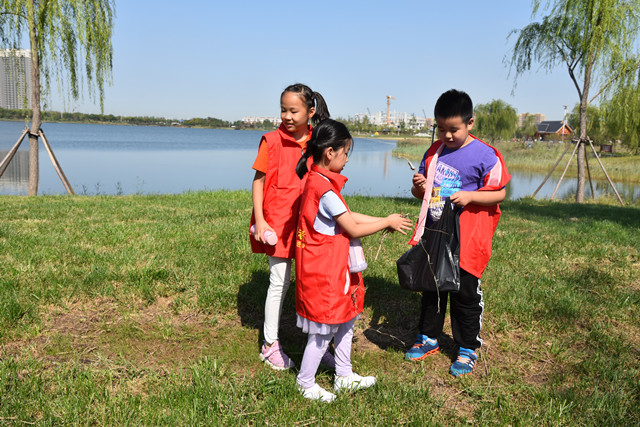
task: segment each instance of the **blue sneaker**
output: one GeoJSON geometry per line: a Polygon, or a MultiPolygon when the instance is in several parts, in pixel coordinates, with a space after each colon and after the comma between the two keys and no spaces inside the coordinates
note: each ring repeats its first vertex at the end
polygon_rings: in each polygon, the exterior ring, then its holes
{"type": "Polygon", "coordinates": [[[405,359],[414,361],[418,361],[422,360],[428,356],[435,354],[439,352],[439,347],[437,339],[432,339],[426,336],[427,335],[418,334],[416,341],[412,348],[405,354],[405,359]]]}
{"type": "Polygon", "coordinates": [[[464,375],[470,374],[473,371],[477,361],[477,355],[473,349],[464,348],[460,347],[458,357],[456,361],[451,365],[450,372],[454,377],[458,377],[464,375]]]}

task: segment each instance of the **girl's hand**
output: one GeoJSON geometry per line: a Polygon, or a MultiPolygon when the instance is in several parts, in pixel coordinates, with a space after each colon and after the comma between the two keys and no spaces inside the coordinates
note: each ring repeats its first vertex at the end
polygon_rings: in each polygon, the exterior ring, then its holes
{"type": "Polygon", "coordinates": [[[411,220],[399,214],[393,214],[386,217],[389,224],[388,228],[393,231],[397,231],[403,234],[407,233],[403,230],[408,230],[412,229],[412,224],[411,220]]]}
{"type": "Polygon", "coordinates": [[[268,230],[275,233],[273,229],[269,225],[266,221],[257,221],[255,225],[255,232],[253,233],[253,237],[259,242],[265,244],[267,243],[264,238],[264,233],[268,230]]]}

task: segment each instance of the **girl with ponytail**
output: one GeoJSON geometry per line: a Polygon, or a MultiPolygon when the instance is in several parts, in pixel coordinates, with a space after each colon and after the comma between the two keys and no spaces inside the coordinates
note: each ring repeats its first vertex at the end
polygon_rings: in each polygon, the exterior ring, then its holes
{"type": "MultiPolygon", "coordinates": [[[[309,122],[316,123],[329,117],[329,112],[323,96],[311,90],[308,86],[298,83],[287,87],[280,96],[281,116],[282,123],[278,129],[262,136],[257,157],[253,165],[255,172],[252,188],[253,209],[250,226],[250,238],[253,253],[266,253],[269,259],[270,273],[269,284],[265,303],[264,340],[259,357],[268,365],[277,370],[293,368],[294,364],[284,352],[280,344],[278,333],[283,302],[290,283],[291,263],[294,256],[294,238],[299,208],[299,198],[305,182],[295,174],[295,168],[301,153],[305,150],[312,131],[309,122]]],[[[324,363],[332,367],[334,357],[329,354],[324,356],[324,363]]]]}
{"type": "Polygon", "coordinates": [[[404,233],[412,227],[412,222],[397,213],[384,218],[373,217],[350,211],[340,193],[347,179],[340,173],[348,161],[348,157],[353,145],[352,139],[345,125],[328,118],[320,122],[314,129],[306,150],[295,169],[299,177],[307,177],[301,199],[295,248],[297,325],[309,336],[297,380],[297,387],[305,398],[329,402],[335,399],[335,395],[315,383],[315,374],[333,338],[335,346],[335,391],[363,389],[376,384],[376,378],[372,376],[363,377],[353,372],[350,358],[354,323],[362,311],[365,291],[360,271],[364,268],[362,264],[355,266],[350,264],[349,254],[351,241],[387,228],[404,233]],[[313,162],[309,171],[309,159],[313,162]]]}

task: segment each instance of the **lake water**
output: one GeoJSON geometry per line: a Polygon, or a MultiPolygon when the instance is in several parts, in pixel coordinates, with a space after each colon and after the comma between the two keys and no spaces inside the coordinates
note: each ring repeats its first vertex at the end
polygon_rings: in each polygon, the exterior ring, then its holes
{"type": "MultiPolygon", "coordinates": [[[[233,190],[250,190],[254,172],[251,167],[256,155],[262,131],[242,131],[228,130],[55,123],[44,123],[43,129],[64,172],[77,194],[139,194],[180,193],[188,191],[226,189],[233,190]]],[[[408,197],[413,173],[406,161],[391,155],[396,142],[390,141],[356,138],[353,152],[343,173],[350,179],[342,193],[348,195],[395,196],[408,197]]],[[[25,137],[19,151],[0,181],[0,195],[20,195],[28,193],[28,141],[25,137]]],[[[42,142],[40,148],[40,175],[39,194],[66,194],[65,190],[53,167],[42,142]]],[[[531,195],[543,180],[544,174],[513,173],[512,181],[507,187],[507,198],[515,199],[531,195]]],[[[15,143],[25,126],[23,122],[0,122],[0,153],[1,159],[15,143]]],[[[576,179],[564,179],[556,198],[572,197],[575,192],[576,179]]],[[[617,184],[616,187],[623,197],[635,199],[640,198],[640,186],[617,184]]],[[[536,197],[550,197],[558,180],[550,179],[536,197]]],[[[595,183],[597,196],[611,192],[608,183],[595,183]]]]}

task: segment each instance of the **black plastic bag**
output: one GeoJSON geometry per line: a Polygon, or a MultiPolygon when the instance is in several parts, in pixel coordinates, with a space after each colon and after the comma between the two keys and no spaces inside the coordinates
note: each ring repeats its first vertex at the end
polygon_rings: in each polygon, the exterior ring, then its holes
{"type": "Polygon", "coordinates": [[[446,198],[441,218],[430,227],[426,227],[419,243],[403,254],[397,261],[397,269],[400,286],[407,290],[420,292],[424,291],[435,292],[458,292],[460,285],[460,272],[459,263],[460,259],[459,218],[460,207],[452,207],[450,199],[446,198]]]}

